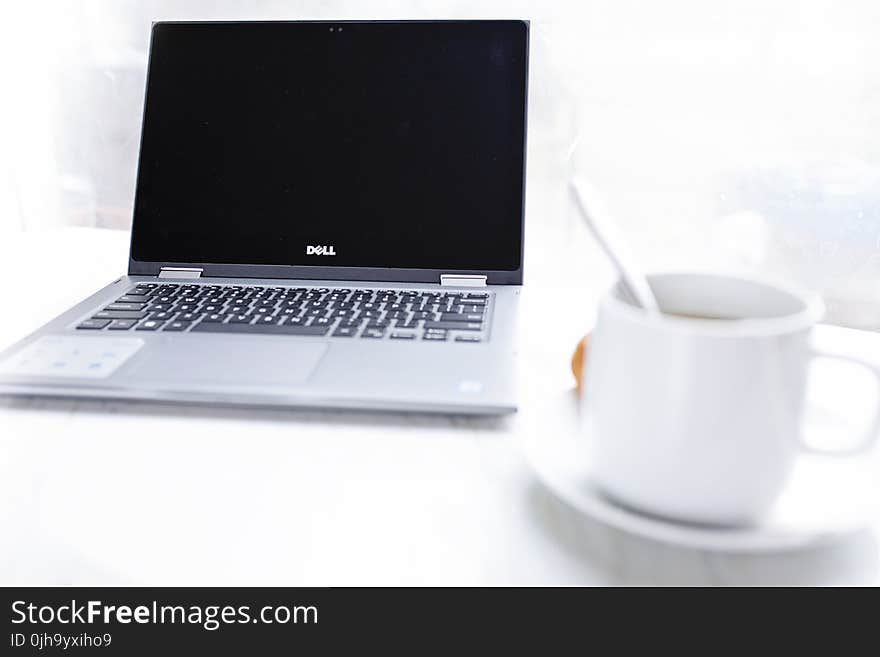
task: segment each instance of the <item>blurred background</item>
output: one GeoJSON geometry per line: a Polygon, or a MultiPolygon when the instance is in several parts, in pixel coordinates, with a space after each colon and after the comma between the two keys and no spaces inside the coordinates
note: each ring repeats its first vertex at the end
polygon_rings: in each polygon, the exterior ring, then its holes
{"type": "Polygon", "coordinates": [[[531,44],[526,283],[588,284],[599,256],[571,210],[564,184],[573,172],[589,177],[602,194],[648,268],[719,267],[745,269],[787,278],[823,292],[834,324],[880,329],[880,3],[869,0],[717,0],[445,1],[372,0],[276,1],[71,0],[4,2],[0,68],[6,98],[0,106],[0,241],[19,231],[41,231],[69,225],[126,231],[131,220],[150,23],[170,19],[323,19],[524,18],[531,20],[531,44]]]}

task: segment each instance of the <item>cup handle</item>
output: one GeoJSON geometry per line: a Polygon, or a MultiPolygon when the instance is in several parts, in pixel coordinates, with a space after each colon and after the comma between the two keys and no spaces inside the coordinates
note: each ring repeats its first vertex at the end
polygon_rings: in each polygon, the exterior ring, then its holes
{"type": "MultiPolygon", "coordinates": [[[[801,438],[800,442],[802,450],[810,453],[834,456],[848,456],[860,454],[871,448],[876,441],[880,430],[880,394],[875,404],[873,417],[869,426],[859,442],[851,447],[840,449],[830,449],[818,448],[808,444],[801,438]]],[[[810,359],[824,358],[843,361],[858,365],[871,372],[874,376],[880,390],[880,367],[872,363],[853,356],[818,349],[810,348],[810,359]]]]}

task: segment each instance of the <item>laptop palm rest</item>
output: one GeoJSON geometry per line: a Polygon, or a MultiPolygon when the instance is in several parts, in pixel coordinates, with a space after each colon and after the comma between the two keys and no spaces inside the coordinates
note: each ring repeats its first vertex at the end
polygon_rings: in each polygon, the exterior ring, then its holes
{"type": "Polygon", "coordinates": [[[283,337],[242,338],[241,336],[213,336],[199,335],[197,340],[152,340],[141,352],[130,367],[126,367],[124,374],[142,380],[166,381],[173,380],[175,384],[231,385],[240,386],[296,386],[305,383],[320,362],[328,348],[327,343],[299,341],[283,337]]]}

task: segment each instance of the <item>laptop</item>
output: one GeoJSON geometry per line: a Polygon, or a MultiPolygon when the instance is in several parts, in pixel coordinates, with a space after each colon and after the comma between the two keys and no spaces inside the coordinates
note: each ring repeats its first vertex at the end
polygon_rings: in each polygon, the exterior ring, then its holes
{"type": "Polygon", "coordinates": [[[521,21],[372,21],[368,22],[161,22],[152,27],[128,272],[0,355],[0,394],[285,407],[319,407],[488,414],[515,411],[514,337],[522,275],[529,23],[521,21]]]}

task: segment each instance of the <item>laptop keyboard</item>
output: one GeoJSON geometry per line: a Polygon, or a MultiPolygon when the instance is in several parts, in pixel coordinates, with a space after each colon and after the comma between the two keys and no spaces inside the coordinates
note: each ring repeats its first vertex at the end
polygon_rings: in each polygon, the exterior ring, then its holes
{"type": "Polygon", "coordinates": [[[92,331],[147,331],[322,336],[346,338],[441,341],[476,343],[486,340],[492,294],[481,292],[447,292],[422,290],[280,287],[221,285],[142,283],[77,325],[76,329],[92,331]]]}

